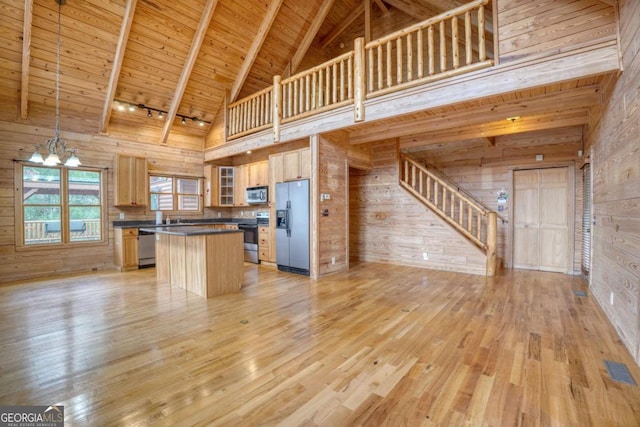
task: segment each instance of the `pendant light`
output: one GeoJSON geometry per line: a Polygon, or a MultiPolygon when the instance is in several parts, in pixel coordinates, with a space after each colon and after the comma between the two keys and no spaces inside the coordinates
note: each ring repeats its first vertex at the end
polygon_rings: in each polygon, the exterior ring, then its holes
{"type": "Polygon", "coordinates": [[[46,166],[54,166],[63,162],[61,158],[68,156],[64,165],[68,167],[76,167],[82,164],[76,154],[77,150],[74,148],[67,148],[66,143],[59,135],[60,131],[59,127],[60,81],[60,63],[61,41],[61,9],[67,0],[55,0],[58,5],[57,47],[56,64],[56,100],[55,123],[55,132],[53,137],[45,142],[48,151],[48,155],[45,160],[39,150],[43,147],[38,144],[35,151],[29,160],[31,162],[44,164],[46,166]]]}

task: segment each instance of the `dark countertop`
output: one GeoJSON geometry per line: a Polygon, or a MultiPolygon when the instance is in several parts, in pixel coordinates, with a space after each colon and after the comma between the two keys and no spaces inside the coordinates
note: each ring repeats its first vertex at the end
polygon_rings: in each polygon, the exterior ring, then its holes
{"type": "Polygon", "coordinates": [[[140,231],[163,234],[186,236],[219,234],[230,233],[243,233],[242,230],[215,229],[207,227],[199,227],[195,225],[185,225],[181,226],[176,224],[177,225],[163,226],[149,226],[140,228],[140,231]]]}
{"type": "MultiPolygon", "coordinates": [[[[186,219],[179,223],[175,219],[169,224],[161,224],[161,226],[167,226],[171,227],[182,226],[193,226],[215,224],[253,224],[257,223],[256,218],[210,218],[206,219],[186,219]]],[[[117,221],[113,221],[113,228],[131,228],[152,227],[156,227],[155,220],[121,220],[117,221]]]]}

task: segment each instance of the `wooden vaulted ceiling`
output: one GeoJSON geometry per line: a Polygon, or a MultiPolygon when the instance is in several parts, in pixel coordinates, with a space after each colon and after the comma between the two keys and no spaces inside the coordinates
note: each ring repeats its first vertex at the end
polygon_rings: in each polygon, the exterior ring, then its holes
{"type": "MultiPolygon", "coordinates": [[[[61,130],[87,133],[107,133],[151,143],[179,145],[185,140],[192,147],[203,142],[209,128],[191,120],[181,126],[179,117],[193,117],[212,122],[221,111],[226,97],[235,100],[271,85],[274,74],[288,75],[308,68],[352,48],[354,38],[365,35],[376,38],[466,3],[471,0],[86,0],[67,0],[62,7],[62,40],[60,96],[61,130]],[[155,110],[149,118],[145,109],[118,111],[119,101],[136,106],[140,104],[177,115],[175,120],[159,119],[155,110]]],[[[56,41],[58,6],[55,0],[0,0],[2,49],[0,53],[0,67],[3,76],[0,80],[0,120],[52,127],[54,122],[55,97],[56,41]]],[[[425,136],[433,143],[471,139],[479,132],[489,137],[511,131],[500,122],[507,110],[522,110],[522,102],[512,105],[522,94],[474,104],[453,106],[349,130],[354,143],[371,142],[383,130],[390,136],[400,137],[404,147],[416,152],[424,148],[417,146],[415,134],[425,136]],[[454,129],[470,117],[478,118],[467,128],[454,129]],[[502,105],[498,110],[492,104],[502,105]]],[[[599,80],[578,82],[570,87],[547,88],[527,95],[536,98],[525,106],[540,115],[531,119],[530,130],[546,126],[546,114],[559,116],[546,108],[554,102],[552,94],[543,98],[544,92],[577,90],[570,104],[587,115],[585,107],[593,105],[599,80]]],[[[585,120],[566,116],[565,124],[585,120]]]]}
{"type": "MultiPolygon", "coordinates": [[[[305,0],[67,0],[61,9],[61,34],[60,123],[63,130],[91,133],[129,134],[133,131],[150,142],[166,142],[169,134],[202,139],[209,129],[191,120],[181,127],[179,116],[193,117],[212,122],[224,104],[225,96],[236,100],[270,85],[274,75],[292,73],[334,54],[338,50],[352,45],[353,38],[363,35],[365,8],[380,16],[392,10],[406,20],[423,19],[466,2],[458,0],[413,2],[406,0],[305,0]],[[147,118],[148,110],[137,108],[132,111],[116,109],[120,104],[143,105],[178,116],[177,120],[158,119],[156,110],[147,118]]],[[[56,0],[0,0],[4,49],[0,56],[0,65],[5,71],[0,88],[6,102],[0,114],[0,119],[52,127],[55,102],[55,82],[58,5],[56,0]]],[[[377,33],[396,29],[383,25],[377,33]]],[[[397,25],[403,25],[402,19],[394,19],[397,25]]]]}

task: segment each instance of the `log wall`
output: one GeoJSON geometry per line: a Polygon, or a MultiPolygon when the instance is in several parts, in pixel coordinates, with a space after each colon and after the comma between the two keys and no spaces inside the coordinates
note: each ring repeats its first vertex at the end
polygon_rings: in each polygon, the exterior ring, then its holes
{"type": "MultiPolygon", "coordinates": [[[[90,167],[107,168],[107,197],[108,243],[74,248],[15,251],[15,241],[14,214],[15,210],[14,193],[14,159],[25,160],[29,158],[36,144],[42,143],[53,135],[53,130],[0,121],[0,282],[47,276],[63,273],[79,272],[112,268],[114,263],[113,248],[113,231],[112,222],[119,219],[120,212],[125,213],[125,219],[153,219],[155,215],[147,212],[145,208],[125,208],[119,209],[114,207],[113,167],[116,154],[126,154],[148,158],[148,170],[169,173],[203,176],[202,151],[197,150],[179,149],[168,146],[154,145],[103,136],[94,136],[77,133],[61,133],[61,137],[71,146],[78,149],[78,154],[84,166],[90,167]]],[[[202,214],[193,214],[193,218],[202,217],[202,214]]],[[[205,215],[210,213],[205,209],[205,215]]]]}
{"type": "Polygon", "coordinates": [[[485,274],[486,257],[478,248],[461,236],[427,208],[402,189],[398,183],[397,140],[388,140],[376,143],[372,148],[373,154],[373,167],[370,171],[351,169],[349,177],[349,248],[351,260],[387,263],[477,274],[485,274]],[[427,253],[428,260],[423,259],[423,253],[427,253]]]}
{"type": "Polygon", "coordinates": [[[318,245],[319,251],[318,258],[319,262],[318,271],[319,276],[349,268],[349,254],[348,250],[349,242],[349,165],[361,168],[371,168],[371,152],[369,147],[355,146],[350,146],[346,135],[339,132],[333,134],[320,137],[319,150],[318,182],[320,194],[329,194],[331,198],[319,202],[319,240],[318,245]],[[326,211],[326,216],[322,214],[326,211]]]}
{"type": "Polygon", "coordinates": [[[560,49],[589,42],[600,39],[616,36],[616,23],[615,8],[605,2],[589,0],[572,0],[554,1],[540,0],[518,1],[510,1],[498,0],[499,51],[500,63],[506,62],[537,54],[552,53],[560,49]]]}
{"type": "Polygon", "coordinates": [[[633,0],[621,0],[619,4],[621,47],[624,67],[624,71],[619,77],[608,80],[609,85],[604,95],[601,111],[594,115],[585,137],[592,154],[593,210],[595,224],[592,229],[592,264],[590,282],[591,291],[619,333],[622,340],[640,365],[640,93],[638,89],[640,85],[640,2],[633,0]]]}
{"type": "MultiPolygon", "coordinates": [[[[582,127],[576,126],[565,128],[501,136],[496,137],[493,144],[485,140],[470,141],[440,144],[435,148],[416,154],[428,163],[436,167],[461,188],[490,209],[498,213],[498,263],[509,267],[508,244],[511,215],[508,203],[502,205],[503,210],[499,211],[500,205],[497,201],[497,192],[505,188],[511,198],[513,193],[509,179],[509,171],[518,168],[542,168],[558,165],[568,165],[580,161],[578,151],[582,146],[582,127]],[[542,154],[545,159],[540,162],[535,162],[536,154],[542,154]]],[[[575,167],[575,198],[573,271],[577,275],[580,271],[582,252],[581,242],[582,236],[582,171],[575,167]]]]}

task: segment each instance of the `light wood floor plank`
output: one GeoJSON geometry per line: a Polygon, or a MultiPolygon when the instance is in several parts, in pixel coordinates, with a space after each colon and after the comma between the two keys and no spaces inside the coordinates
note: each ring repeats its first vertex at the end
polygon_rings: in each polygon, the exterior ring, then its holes
{"type": "Polygon", "coordinates": [[[527,425],[640,426],[640,389],[610,380],[602,360],[607,359],[627,364],[635,380],[640,382],[640,371],[593,299],[574,296],[573,290],[587,290],[581,278],[552,273],[508,271],[494,278],[389,265],[365,263],[314,282],[305,277],[247,264],[243,292],[207,300],[156,282],[153,268],[125,273],[107,272],[9,284],[0,287],[0,404],[64,404],[67,425],[197,425],[368,426],[391,425],[483,425],[500,426],[527,425]]]}

